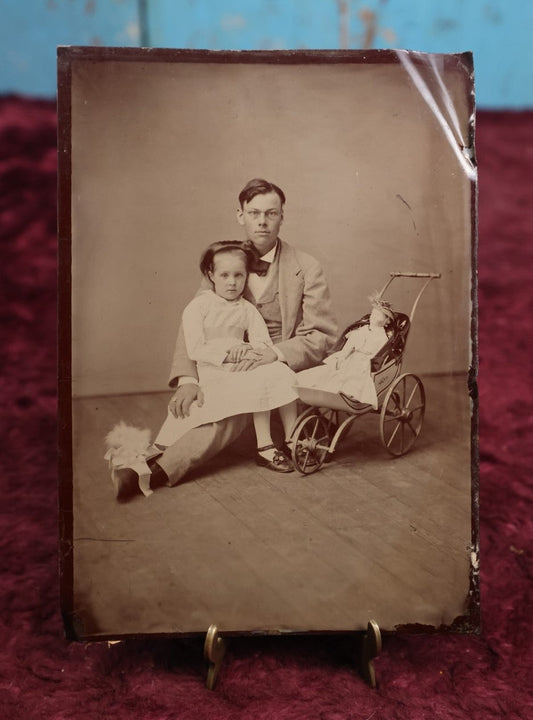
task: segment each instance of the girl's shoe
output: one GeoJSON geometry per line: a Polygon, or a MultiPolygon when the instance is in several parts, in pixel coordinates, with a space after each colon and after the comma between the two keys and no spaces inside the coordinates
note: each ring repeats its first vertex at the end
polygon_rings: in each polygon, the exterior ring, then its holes
{"type": "Polygon", "coordinates": [[[257,448],[256,460],[256,464],[261,467],[265,467],[276,472],[287,473],[295,471],[292,463],[286,455],[272,444],[259,448],[257,448]],[[271,450],[272,448],[274,451],[273,459],[271,460],[263,457],[260,453],[267,450],[271,450]]]}
{"type": "Polygon", "coordinates": [[[284,441],[280,448],[287,458],[292,458],[292,454],[293,442],[292,440],[288,441],[284,441]]]}

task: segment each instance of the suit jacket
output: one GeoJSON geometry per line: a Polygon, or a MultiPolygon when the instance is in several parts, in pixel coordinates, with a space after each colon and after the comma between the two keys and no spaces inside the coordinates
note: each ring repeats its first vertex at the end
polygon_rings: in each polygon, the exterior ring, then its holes
{"type": "MultiPolygon", "coordinates": [[[[331,297],[321,265],[312,256],[291,246],[284,241],[280,241],[278,294],[282,318],[282,339],[276,346],[282,353],[291,370],[299,371],[319,364],[333,347],[337,336],[337,326],[331,306],[331,297]]],[[[183,329],[180,324],[169,380],[170,387],[175,387],[180,376],[197,377],[196,364],[187,357],[183,329]]]]}

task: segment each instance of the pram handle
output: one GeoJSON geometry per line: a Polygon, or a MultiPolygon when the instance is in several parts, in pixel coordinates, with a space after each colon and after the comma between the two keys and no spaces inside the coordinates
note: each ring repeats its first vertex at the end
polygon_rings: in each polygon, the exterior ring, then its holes
{"type": "Polygon", "coordinates": [[[407,277],[426,278],[437,279],[441,277],[441,273],[426,273],[404,272],[391,272],[390,275],[392,277],[407,277]]]}
{"type": "Polygon", "coordinates": [[[385,285],[379,294],[378,298],[382,298],[387,288],[388,288],[395,278],[403,277],[408,278],[418,278],[426,280],[416,298],[413,304],[409,319],[411,324],[412,323],[416,308],[423,293],[427,286],[432,280],[441,278],[441,273],[427,273],[405,272],[390,272],[390,278],[385,285]]]}

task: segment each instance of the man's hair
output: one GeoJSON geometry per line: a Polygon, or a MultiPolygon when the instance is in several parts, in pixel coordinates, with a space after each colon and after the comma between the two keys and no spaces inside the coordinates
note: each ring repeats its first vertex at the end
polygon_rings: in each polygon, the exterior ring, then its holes
{"type": "Polygon", "coordinates": [[[214,259],[217,255],[222,253],[233,254],[242,254],[244,257],[247,271],[248,273],[252,259],[252,254],[244,243],[240,241],[219,241],[210,245],[203,253],[200,262],[200,269],[206,277],[209,271],[213,272],[214,266],[214,259]]]}
{"type": "Polygon", "coordinates": [[[282,207],[284,205],[286,200],[284,192],[276,185],[264,179],[258,178],[254,178],[248,182],[239,194],[239,200],[241,208],[243,208],[245,203],[250,202],[255,196],[274,192],[280,197],[282,207]]]}

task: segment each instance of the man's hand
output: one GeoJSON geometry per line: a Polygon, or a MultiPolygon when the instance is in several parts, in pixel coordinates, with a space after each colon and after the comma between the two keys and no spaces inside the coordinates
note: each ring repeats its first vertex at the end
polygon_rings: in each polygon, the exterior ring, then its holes
{"type": "Polygon", "coordinates": [[[241,343],[234,346],[228,350],[224,363],[238,363],[245,358],[247,352],[251,349],[251,345],[248,343],[241,343]]]}
{"type": "Polygon", "coordinates": [[[248,371],[260,366],[263,365],[269,364],[278,360],[278,357],[274,350],[270,347],[267,346],[260,349],[250,349],[247,353],[243,360],[236,364],[231,369],[231,371],[248,371]]]}
{"type": "Polygon", "coordinates": [[[192,383],[187,383],[178,387],[169,402],[168,407],[174,417],[179,418],[189,417],[190,411],[190,407],[195,400],[199,408],[204,404],[204,398],[203,393],[199,385],[192,383]]]}

